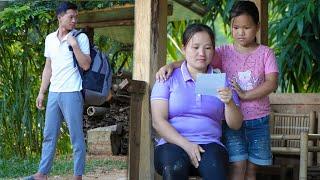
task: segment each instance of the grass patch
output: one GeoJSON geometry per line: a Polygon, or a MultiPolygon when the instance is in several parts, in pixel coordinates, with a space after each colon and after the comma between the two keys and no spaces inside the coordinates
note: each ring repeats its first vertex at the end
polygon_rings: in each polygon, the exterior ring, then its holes
{"type": "MultiPolygon", "coordinates": [[[[12,157],[14,158],[3,160],[0,159],[0,179],[6,179],[22,177],[30,175],[35,173],[38,169],[39,161],[39,157],[33,157],[26,159],[21,159],[12,157]]],[[[86,165],[85,172],[91,172],[96,170],[94,169],[102,169],[106,171],[110,171],[114,169],[119,169],[119,170],[127,168],[127,163],[123,161],[119,160],[112,160],[103,158],[105,159],[91,159],[87,160],[86,165]]],[[[73,161],[71,156],[60,156],[55,158],[53,166],[51,171],[50,176],[57,175],[62,175],[73,174],[73,161]]]]}

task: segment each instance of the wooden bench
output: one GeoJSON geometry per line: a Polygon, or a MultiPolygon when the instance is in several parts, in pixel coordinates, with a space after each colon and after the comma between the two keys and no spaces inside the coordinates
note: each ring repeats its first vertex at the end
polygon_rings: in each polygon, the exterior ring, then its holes
{"type": "MultiPolygon", "coordinates": [[[[271,143],[271,147],[274,158],[274,166],[279,167],[281,176],[280,180],[281,179],[286,179],[286,176],[288,169],[293,169],[294,175],[297,179],[298,175],[299,163],[301,166],[301,162],[299,160],[299,156],[301,152],[302,145],[300,142],[301,137],[301,133],[312,134],[318,133],[315,127],[316,123],[315,112],[311,112],[307,114],[300,114],[278,113],[271,113],[270,123],[271,143]]],[[[311,167],[313,164],[313,153],[309,153],[309,160],[307,164],[311,167]]],[[[308,141],[307,144],[311,146],[314,145],[313,141],[308,141]]]]}
{"type": "MultiPolygon", "coordinates": [[[[315,112],[313,111],[307,114],[299,114],[277,113],[271,113],[270,123],[271,143],[271,148],[274,155],[278,154],[291,155],[300,155],[300,135],[302,132],[306,132],[310,134],[317,134],[317,129],[315,128],[316,122],[315,112]]],[[[312,152],[309,155],[309,160],[308,164],[312,166],[312,152]]],[[[309,145],[313,145],[313,141],[309,141],[309,145]]]]}
{"type": "Polygon", "coordinates": [[[281,179],[286,179],[288,168],[293,168],[293,179],[306,179],[308,170],[310,175],[320,170],[320,168],[313,168],[319,166],[320,162],[320,153],[314,153],[318,150],[315,146],[320,145],[319,141],[315,141],[316,137],[320,134],[320,125],[319,121],[320,107],[320,94],[312,93],[294,93],[290,94],[282,93],[275,93],[270,95],[270,102],[272,111],[270,121],[270,127],[272,142],[272,150],[274,157],[274,164],[270,167],[264,167],[259,170],[260,173],[267,173],[269,168],[273,169],[273,173],[280,175],[281,179]],[[304,139],[302,143],[302,138],[304,139]]]}

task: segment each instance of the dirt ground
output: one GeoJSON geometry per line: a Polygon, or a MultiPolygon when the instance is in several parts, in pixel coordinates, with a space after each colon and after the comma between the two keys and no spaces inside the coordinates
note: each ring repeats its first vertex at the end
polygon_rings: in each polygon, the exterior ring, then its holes
{"type": "MultiPolygon", "coordinates": [[[[120,169],[107,170],[103,168],[100,167],[96,169],[95,168],[94,172],[88,172],[83,176],[83,180],[127,180],[127,170],[118,170],[120,169]]],[[[100,156],[92,155],[88,155],[87,158],[90,159],[105,159],[118,160],[126,162],[127,161],[127,157],[125,156],[104,156],[98,155],[100,156]]],[[[51,180],[72,180],[72,175],[67,175],[63,176],[52,176],[47,179],[51,180]]]]}
{"type": "MultiPolygon", "coordinates": [[[[83,180],[127,180],[127,170],[114,170],[110,171],[100,171],[90,172],[86,173],[83,177],[83,180]]],[[[72,175],[67,175],[65,176],[56,176],[50,177],[47,179],[52,180],[72,180],[72,175]]]]}

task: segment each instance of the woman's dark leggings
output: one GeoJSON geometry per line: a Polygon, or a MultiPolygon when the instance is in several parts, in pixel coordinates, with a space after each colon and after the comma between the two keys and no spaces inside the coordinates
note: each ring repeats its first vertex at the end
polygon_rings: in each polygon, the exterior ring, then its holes
{"type": "Polygon", "coordinates": [[[226,180],[228,165],[228,156],[227,152],[224,147],[216,143],[214,143],[199,145],[206,151],[203,153],[201,153],[201,160],[197,169],[192,165],[188,155],[182,148],[174,144],[166,143],[155,148],[154,156],[154,163],[156,171],[162,176],[164,180],[188,180],[189,175],[200,175],[203,180],[226,180]]]}

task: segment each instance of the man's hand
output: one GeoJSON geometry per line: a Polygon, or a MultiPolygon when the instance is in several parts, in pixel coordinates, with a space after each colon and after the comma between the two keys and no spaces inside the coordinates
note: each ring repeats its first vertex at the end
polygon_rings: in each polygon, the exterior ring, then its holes
{"type": "Polygon", "coordinates": [[[174,69],[173,65],[171,64],[167,64],[169,65],[166,65],[160,68],[158,72],[156,74],[156,80],[159,81],[164,81],[168,79],[171,75],[174,69]]]}
{"type": "Polygon", "coordinates": [[[68,44],[72,47],[74,47],[78,45],[77,39],[71,34],[69,33],[67,36],[67,40],[68,44]]]}
{"type": "Polygon", "coordinates": [[[44,96],[44,93],[39,92],[38,96],[36,100],[36,107],[40,110],[44,110],[45,109],[43,103],[45,94],[44,96]]]}
{"type": "Polygon", "coordinates": [[[201,153],[205,152],[202,147],[197,144],[196,144],[189,142],[185,144],[183,148],[187,153],[191,161],[191,162],[195,168],[198,168],[199,166],[199,162],[201,161],[201,157],[200,153],[201,153]]]}

